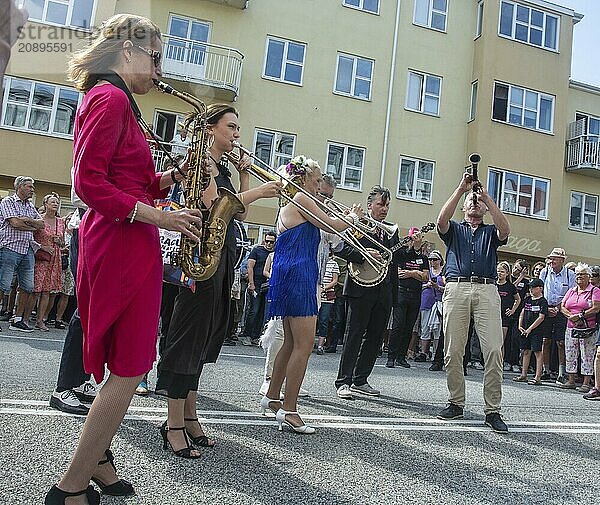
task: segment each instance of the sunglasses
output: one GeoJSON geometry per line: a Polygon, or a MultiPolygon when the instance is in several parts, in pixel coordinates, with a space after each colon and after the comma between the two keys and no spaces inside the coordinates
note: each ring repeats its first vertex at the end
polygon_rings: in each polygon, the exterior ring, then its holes
{"type": "Polygon", "coordinates": [[[328,194],[323,192],[319,192],[318,195],[325,198],[329,198],[329,199],[333,198],[333,194],[328,194]]]}
{"type": "Polygon", "coordinates": [[[161,63],[161,52],[143,47],[143,46],[136,45],[133,47],[135,47],[141,50],[150,56],[152,59],[155,67],[158,67],[161,63]]]}
{"type": "Polygon", "coordinates": [[[273,244],[276,242],[273,240],[265,240],[265,243],[268,244],[273,244]]]}

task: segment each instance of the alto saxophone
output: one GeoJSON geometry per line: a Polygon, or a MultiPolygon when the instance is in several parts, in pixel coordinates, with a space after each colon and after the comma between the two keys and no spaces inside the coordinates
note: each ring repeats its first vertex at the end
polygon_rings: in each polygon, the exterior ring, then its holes
{"type": "Polygon", "coordinates": [[[182,234],[176,261],[186,276],[197,281],[207,280],[215,273],[218,267],[229,221],[238,213],[244,212],[245,206],[235,194],[225,188],[218,188],[218,197],[209,210],[203,206],[202,195],[210,183],[211,175],[206,171],[207,155],[209,144],[209,134],[207,130],[207,109],[205,104],[190,94],[176,90],[166,83],[155,81],[157,88],[164,93],[170,94],[190,104],[194,109],[186,118],[182,127],[191,132],[189,166],[184,187],[186,208],[201,210],[203,217],[200,243],[182,234]]]}

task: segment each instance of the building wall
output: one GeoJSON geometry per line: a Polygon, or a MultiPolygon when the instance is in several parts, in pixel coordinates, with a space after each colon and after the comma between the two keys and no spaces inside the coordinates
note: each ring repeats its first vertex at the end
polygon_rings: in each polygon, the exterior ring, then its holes
{"type": "MultiPolygon", "coordinates": [[[[234,104],[240,112],[243,144],[252,150],[255,128],[296,134],[295,151],[318,159],[325,170],[328,141],[366,148],[361,191],[338,189],[335,198],[345,203],[364,202],[368,188],[383,181],[393,194],[389,220],[399,223],[401,231],[434,220],[444,202],[458,182],[472,152],[481,153],[479,177],[486,185],[489,167],[551,179],[547,220],[509,214],[512,230],[510,244],[501,251],[506,258],[524,256],[531,260],[542,257],[556,245],[564,245],[572,257],[582,257],[599,264],[598,235],[568,230],[570,190],[600,195],[600,178],[564,172],[565,132],[577,111],[600,115],[600,95],[592,90],[569,87],[574,12],[535,0],[520,3],[549,11],[560,17],[559,51],[549,51],[497,36],[501,0],[485,0],[482,34],[476,38],[477,1],[450,2],[445,33],[413,24],[414,0],[401,0],[395,69],[392,73],[396,2],[381,1],[378,16],[342,6],[342,1],[302,0],[250,0],[247,9],[238,9],[203,0],[105,0],[98,2],[95,25],[115,13],[129,12],[149,16],[166,32],[170,13],[210,22],[210,43],[236,48],[244,54],[240,93],[234,104]],[[495,80],[555,95],[553,133],[542,133],[492,120],[493,90],[495,80]],[[302,87],[262,78],[267,35],[307,44],[302,87]],[[370,100],[362,100],[333,93],[337,52],[375,60],[370,100]],[[405,156],[435,162],[431,203],[397,197],[400,157],[405,156]],[[406,109],[408,69],[443,77],[439,116],[431,116],[406,109]],[[477,115],[469,122],[471,81],[478,80],[477,115]],[[385,129],[391,88],[389,127],[386,143],[385,129]]],[[[10,147],[0,152],[0,189],[10,189],[12,178],[24,172],[38,180],[38,191],[57,188],[61,194],[68,195],[72,141],[0,128],[0,143],[10,147]]],[[[7,74],[65,85],[67,53],[28,53],[14,53],[7,74]]],[[[152,123],[157,110],[185,113],[190,107],[179,100],[154,91],[137,99],[147,122],[152,123]]],[[[267,225],[274,223],[277,201],[259,201],[250,208],[249,222],[267,225]]],[[[207,104],[223,100],[218,90],[171,79],[175,87],[194,92],[207,104]]],[[[42,41],[49,40],[48,24],[30,23],[34,27],[41,27],[42,41]]],[[[62,33],[80,46],[83,42],[72,29],[62,33]]],[[[438,248],[442,244],[434,232],[428,236],[438,248]]]]}

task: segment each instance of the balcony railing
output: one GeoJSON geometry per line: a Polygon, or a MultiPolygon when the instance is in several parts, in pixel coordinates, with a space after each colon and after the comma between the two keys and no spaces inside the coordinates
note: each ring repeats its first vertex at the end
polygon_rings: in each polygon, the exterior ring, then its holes
{"type": "Polygon", "coordinates": [[[567,171],[581,171],[586,174],[600,177],[600,136],[586,134],[586,125],[584,120],[580,120],[569,124],[566,146],[565,167],[567,171]]]}
{"type": "MultiPolygon", "coordinates": [[[[163,150],[159,149],[154,141],[150,140],[148,142],[155,165],[157,172],[166,170],[164,166],[168,164],[169,160],[163,150]]],[[[186,149],[174,143],[164,143],[162,144],[171,155],[172,155],[174,159],[177,155],[186,153],[186,149]]]]}
{"type": "Polygon", "coordinates": [[[182,38],[170,35],[163,35],[164,41],[162,67],[164,77],[230,91],[232,95],[232,100],[238,96],[244,55],[238,50],[205,42],[182,38]]]}

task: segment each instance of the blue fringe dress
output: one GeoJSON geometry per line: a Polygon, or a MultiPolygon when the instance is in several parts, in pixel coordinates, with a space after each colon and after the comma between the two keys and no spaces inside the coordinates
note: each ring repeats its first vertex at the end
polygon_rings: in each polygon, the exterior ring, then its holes
{"type": "Polygon", "coordinates": [[[317,295],[318,271],[317,256],[318,248],[321,237],[319,228],[309,222],[305,222],[284,231],[278,236],[275,247],[272,270],[267,297],[269,304],[268,318],[301,317],[316,316],[318,312],[317,305],[317,295]]]}

